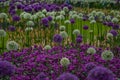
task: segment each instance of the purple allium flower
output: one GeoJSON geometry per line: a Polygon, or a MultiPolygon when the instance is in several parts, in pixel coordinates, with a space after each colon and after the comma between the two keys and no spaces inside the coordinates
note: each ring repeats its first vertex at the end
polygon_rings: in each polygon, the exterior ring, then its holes
{"type": "Polygon", "coordinates": [[[57,34],[55,36],[54,34],[53,41],[57,43],[61,43],[63,39],[61,35],[57,34]]]}
{"type": "Polygon", "coordinates": [[[111,27],[114,29],[119,29],[120,26],[117,24],[115,24],[111,27]]]}
{"type": "Polygon", "coordinates": [[[58,80],[79,80],[78,77],[70,73],[64,73],[60,75],[57,79],[58,80]]]}
{"type": "Polygon", "coordinates": [[[49,21],[48,18],[42,18],[41,22],[43,23],[41,24],[48,24],[49,21]]]}
{"type": "Polygon", "coordinates": [[[51,21],[52,21],[53,18],[50,16],[48,16],[48,20],[51,21]]]}
{"type": "Polygon", "coordinates": [[[98,67],[100,66],[96,67],[90,71],[88,75],[87,80],[116,80],[114,78],[114,74],[112,73],[113,72],[108,69],[103,67],[98,67]]]}
{"type": "Polygon", "coordinates": [[[82,36],[80,35],[79,34],[76,38],[76,42],[79,43],[83,42],[82,41],[82,36]]]}
{"type": "Polygon", "coordinates": [[[9,26],[9,31],[14,32],[16,30],[15,26],[9,26]]]}
{"type": "Polygon", "coordinates": [[[86,25],[84,25],[83,28],[84,30],[88,30],[88,26],[86,25]]]}
{"type": "Polygon", "coordinates": [[[42,72],[39,74],[38,75],[36,78],[36,80],[48,80],[48,79],[44,72],[42,72]]]}
{"type": "Polygon", "coordinates": [[[92,62],[89,63],[88,62],[85,66],[86,71],[88,72],[97,66],[92,62]]]}
{"type": "Polygon", "coordinates": [[[113,34],[113,36],[117,36],[118,34],[118,32],[116,30],[112,30],[109,32],[113,34]]]}
{"type": "Polygon", "coordinates": [[[12,18],[13,21],[19,21],[20,19],[21,18],[17,15],[14,15],[12,18]]]}
{"type": "Polygon", "coordinates": [[[70,19],[71,24],[74,24],[75,22],[75,20],[74,19],[70,19]]]}
{"type": "Polygon", "coordinates": [[[111,27],[114,26],[114,23],[110,22],[109,21],[107,25],[111,27]]]}
{"type": "Polygon", "coordinates": [[[0,61],[0,78],[3,77],[8,76],[12,76],[14,74],[15,70],[15,68],[10,62],[6,61],[0,61]]]}

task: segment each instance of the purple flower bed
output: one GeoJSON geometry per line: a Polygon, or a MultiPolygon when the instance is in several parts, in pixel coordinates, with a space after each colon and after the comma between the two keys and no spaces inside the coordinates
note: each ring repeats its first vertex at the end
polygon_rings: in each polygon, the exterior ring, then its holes
{"type": "MultiPolygon", "coordinates": [[[[113,80],[117,80],[117,78],[120,78],[120,61],[119,56],[114,56],[114,58],[110,61],[106,61],[102,60],[101,55],[101,54],[104,50],[100,48],[95,48],[96,50],[96,54],[91,55],[87,53],[87,49],[91,46],[87,45],[83,45],[79,46],[70,45],[65,47],[59,46],[53,47],[52,49],[48,50],[42,50],[44,49],[40,46],[36,46],[28,48],[22,49],[22,50],[18,52],[19,51],[14,51],[6,52],[0,56],[1,60],[6,60],[13,63],[17,68],[16,67],[15,76],[14,74],[11,78],[11,80],[38,80],[37,78],[42,76],[43,74],[43,77],[47,77],[48,78],[42,80],[56,80],[62,73],[67,72],[71,73],[75,75],[80,79],[78,80],[87,80],[88,72],[89,74],[89,68],[90,70],[92,65],[93,67],[97,66],[100,66],[105,67],[113,72],[116,79],[113,80]],[[70,60],[70,64],[65,70],[64,68],[60,63],[60,61],[64,56],[70,60]]],[[[113,53],[116,54],[118,53],[113,53]]]]}

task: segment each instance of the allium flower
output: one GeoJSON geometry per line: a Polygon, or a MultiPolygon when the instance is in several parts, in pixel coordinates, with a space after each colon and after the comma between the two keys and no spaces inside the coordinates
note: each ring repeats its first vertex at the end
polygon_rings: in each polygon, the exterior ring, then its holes
{"type": "Polygon", "coordinates": [[[110,33],[112,33],[114,37],[118,35],[118,34],[116,30],[111,30],[110,33]]]}
{"type": "Polygon", "coordinates": [[[70,24],[70,20],[67,20],[63,22],[66,24],[70,24]]]}
{"type": "Polygon", "coordinates": [[[95,48],[91,47],[90,46],[87,50],[87,53],[91,54],[95,54],[96,52],[95,48]]]}
{"type": "Polygon", "coordinates": [[[48,80],[48,79],[44,72],[42,72],[39,74],[38,75],[35,80],[48,80]]]}
{"type": "Polygon", "coordinates": [[[43,23],[41,24],[47,24],[49,22],[48,18],[42,18],[41,22],[43,23]]]}
{"type": "Polygon", "coordinates": [[[19,21],[20,19],[21,18],[17,15],[14,15],[12,18],[13,21],[19,21]]]}
{"type": "Polygon", "coordinates": [[[88,62],[85,66],[86,71],[88,72],[97,66],[92,62],[89,63],[88,62]]]}
{"type": "Polygon", "coordinates": [[[33,31],[33,28],[31,27],[26,27],[25,31],[33,31]]]}
{"type": "Polygon", "coordinates": [[[111,33],[107,33],[107,37],[108,39],[113,38],[113,34],[111,33]]]}
{"type": "Polygon", "coordinates": [[[9,76],[10,77],[11,76],[15,73],[15,69],[14,64],[13,66],[10,62],[6,61],[0,61],[0,80],[1,78],[7,76],[5,77],[9,76]]]}
{"type": "Polygon", "coordinates": [[[43,8],[42,13],[46,13],[45,14],[48,12],[46,11],[48,10],[44,9],[43,8]]]}
{"type": "Polygon", "coordinates": [[[29,27],[31,27],[35,25],[33,21],[29,21],[25,24],[29,27]]]}
{"type": "Polygon", "coordinates": [[[47,17],[49,21],[52,21],[53,19],[53,17],[49,16],[47,17]]]}
{"type": "Polygon", "coordinates": [[[24,13],[23,16],[24,19],[32,19],[32,15],[29,13],[24,13]]]}
{"type": "Polygon", "coordinates": [[[63,31],[61,31],[60,34],[62,37],[63,38],[67,38],[68,36],[67,32],[63,31]]]}
{"type": "Polygon", "coordinates": [[[82,36],[81,35],[77,35],[76,40],[77,43],[81,43],[82,41],[82,36]]]}
{"type": "Polygon", "coordinates": [[[74,19],[70,19],[71,24],[74,24],[75,22],[75,20],[74,19]]]}
{"type": "Polygon", "coordinates": [[[73,30],[73,32],[74,35],[79,35],[80,33],[81,32],[77,29],[73,30]]]}
{"type": "Polygon", "coordinates": [[[93,24],[97,22],[95,20],[91,20],[90,23],[93,24]]]}
{"type": "Polygon", "coordinates": [[[69,11],[68,7],[64,7],[63,9],[66,13],[67,12],[69,11]]]}
{"type": "Polygon", "coordinates": [[[7,42],[6,46],[7,50],[10,50],[8,51],[13,50],[18,50],[19,48],[18,42],[17,44],[15,41],[10,41],[8,42],[7,42]]]}
{"type": "Polygon", "coordinates": [[[111,51],[107,50],[103,51],[105,52],[102,52],[101,56],[103,60],[112,60],[114,56],[114,55],[111,51]]]}
{"type": "Polygon", "coordinates": [[[65,31],[66,27],[64,26],[60,26],[60,31],[65,31]]]}
{"type": "Polygon", "coordinates": [[[70,60],[67,58],[65,57],[60,60],[60,64],[64,67],[66,67],[70,64],[70,60]]]}
{"type": "Polygon", "coordinates": [[[70,73],[64,73],[60,75],[57,79],[58,80],[78,80],[80,79],[76,76],[70,73]]]}
{"type": "Polygon", "coordinates": [[[114,23],[118,23],[119,21],[119,19],[115,18],[113,18],[112,21],[114,23]]]}
{"type": "Polygon", "coordinates": [[[6,32],[2,29],[0,29],[0,37],[5,37],[6,36],[6,32]]]}
{"type": "Polygon", "coordinates": [[[4,19],[8,18],[8,15],[5,13],[0,13],[0,19],[4,19]]]}
{"type": "Polygon", "coordinates": [[[51,46],[49,45],[47,45],[43,48],[46,50],[50,50],[51,48],[51,46]]]}
{"type": "Polygon", "coordinates": [[[88,30],[88,26],[86,25],[84,25],[83,28],[84,30],[88,30]]]}
{"type": "Polygon", "coordinates": [[[113,72],[106,68],[102,67],[97,66],[99,67],[96,67],[90,71],[87,77],[87,80],[116,80],[114,78],[114,74],[112,73],[113,72]]]}
{"type": "Polygon", "coordinates": [[[9,26],[9,31],[14,32],[16,30],[15,26],[9,26]]]}
{"type": "Polygon", "coordinates": [[[55,36],[54,34],[53,41],[57,43],[61,43],[63,39],[61,35],[57,34],[55,36]]]}

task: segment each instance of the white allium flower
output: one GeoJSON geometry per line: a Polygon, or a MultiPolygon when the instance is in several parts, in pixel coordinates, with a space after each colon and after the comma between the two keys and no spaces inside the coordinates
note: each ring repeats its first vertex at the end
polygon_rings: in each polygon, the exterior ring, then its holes
{"type": "Polygon", "coordinates": [[[41,11],[45,14],[48,12],[46,11],[48,10],[44,9],[41,11]]]}
{"type": "Polygon", "coordinates": [[[38,19],[37,15],[35,14],[33,15],[32,16],[32,20],[34,20],[38,19]]]}
{"type": "Polygon", "coordinates": [[[107,39],[112,38],[113,38],[113,34],[111,33],[107,33],[107,39]]]}
{"type": "Polygon", "coordinates": [[[63,22],[66,24],[70,24],[70,20],[67,20],[63,22]]]}
{"type": "Polygon", "coordinates": [[[67,58],[65,57],[60,60],[60,64],[64,67],[66,67],[70,64],[70,60],[67,58]]]}
{"type": "Polygon", "coordinates": [[[114,56],[114,55],[111,51],[107,50],[103,51],[105,52],[102,52],[101,56],[103,60],[112,60],[114,56]]]}
{"type": "Polygon", "coordinates": [[[77,14],[81,17],[83,17],[83,13],[81,13],[77,14]]]}
{"type": "Polygon", "coordinates": [[[8,17],[9,16],[5,13],[0,13],[0,19],[7,19],[8,17]]]}
{"type": "Polygon", "coordinates": [[[67,12],[69,11],[68,7],[64,7],[63,9],[66,13],[67,12]]]}
{"type": "Polygon", "coordinates": [[[65,15],[65,11],[61,11],[60,14],[61,15],[65,15]]]}
{"type": "Polygon", "coordinates": [[[109,15],[105,17],[107,21],[111,21],[111,16],[109,15]]]}
{"type": "Polygon", "coordinates": [[[33,28],[31,27],[26,27],[25,31],[33,31],[33,28]]]}
{"type": "Polygon", "coordinates": [[[81,32],[77,29],[73,30],[73,32],[74,35],[79,35],[80,33],[81,32]]]}
{"type": "Polygon", "coordinates": [[[114,23],[118,23],[119,21],[119,19],[117,18],[113,18],[112,21],[114,23]]]}
{"type": "Polygon", "coordinates": [[[0,29],[0,37],[5,37],[6,36],[6,32],[2,29],[0,29]]]}
{"type": "Polygon", "coordinates": [[[46,50],[50,50],[52,47],[49,45],[47,45],[43,48],[46,50]]]}
{"type": "Polygon", "coordinates": [[[8,48],[6,49],[10,51],[11,50],[18,50],[19,48],[18,42],[17,44],[15,41],[10,41],[8,42],[7,43],[6,48],[8,48]]]}
{"type": "Polygon", "coordinates": [[[61,31],[60,34],[62,37],[63,38],[67,38],[68,36],[67,32],[63,31],[61,31]]]}
{"type": "Polygon", "coordinates": [[[29,21],[25,24],[30,27],[30,26],[34,26],[35,25],[33,21],[29,21]]]}
{"type": "Polygon", "coordinates": [[[87,53],[91,54],[95,54],[96,52],[95,48],[91,47],[90,46],[87,50],[87,53]]]}
{"type": "Polygon", "coordinates": [[[60,26],[59,30],[60,28],[60,31],[65,31],[66,27],[64,26],[60,26]]]}
{"type": "Polygon", "coordinates": [[[29,13],[25,13],[23,16],[24,19],[32,19],[32,15],[29,13]]]}
{"type": "Polygon", "coordinates": [[[90,23],[93,24],[97,22],[95,20],[91,20],[90,23]]]}
{"type": "Polygon", "coordinates": [[[89,19],[90,21],[95,19],[95,17],[94,16],[90,16],[89,19]]]}

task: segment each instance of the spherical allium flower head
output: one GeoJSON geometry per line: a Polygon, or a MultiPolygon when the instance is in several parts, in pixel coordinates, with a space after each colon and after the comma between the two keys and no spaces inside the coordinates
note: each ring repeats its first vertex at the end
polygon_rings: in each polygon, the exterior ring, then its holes
{"type": "Polygon", "coordinates": [[[80,33],[81,32],[77,29],[73,30],[73,32],[74,35],[79,35],[80,33]]]}
{"type": "Polygon", "coordinates": [[[68,7],[64,7],[63,9],[66,13],[67,12],[69,11],[68,7]]]}
{"type": "Polygon", "coordinates": [[[57,79],[58,80],[78,80],[80,79],[76,76],[70,73],[64,73],[60,75],[57,79]]]}
{"type": "Polygon", "coordinates": [[[26,27],[25,31],[33,31],[33,28],[31,27],[26,27]]]}
{"type": "Polygon", "coordinates": [[[53,19],[53,17],[49,16],[47,17],[49,21],[52,21],[53,19]]]}
{"type": "Polygon", "coordinates": [[[6,61],[0,61],[0,80],[2,77],[9,76],[10,77],[11,76],[15,73],[15,69],[14,64],[13,66],[10,62],[6,61]]]}
{"type": "Polygon", "coordinates": [[[66,24],[70,24],[71,23],[70,20],[67,20],[63,22],[66,24]]]}
{"type": "Polygon", "coordinates": [[[87,53],[91,54],[95,54],[96,52],[95,48],[91,47],[90,46],[87,50],[87,53]]]}
{"type": "Polygon", "coordinates": [[[50,50],[51,48],[51,46],[49,45],[47,45],[43,48],[46,50],[50,50]]]}
{"type": "Polygon", "coordinates": [[[0,13],[0,19],[7,19],[8,17],[9,16],[5,13],[0,13]]]}
{"type": "Polygon", "coordinates": [[[48,79],[44,72],[42,72],[39,74],[38,75],[35,80],[48,80],[48,79]]]}
{"type": "Polygon", "coordinates": [[[57,43],[61,43],[63,39],[61,35],[57,34],[55,36],[54,34],[53,41],[57,43]]]}
{"type": "Polygon", "coordinates": [[[84,25],[83,28],[84,30],[88,30],[88,26],[86,25],[84,25]]]}
{"type": "Polygon", "coordinates": [[[46,11],[48,10],[44,9],[43,8],[42,13],[46,14],[48,12],[46,11]]]}
{"type": "Polygon", "coordinates": [[[60,26],[60,31],[65,31],[66,27],[64,26],[60,26]]]}
{"type": "Polygon", "coordinates": [[[107,33],[107,39],[113,38],[113,34],[111,33],[107,33]]]}
{"type": "Polygon", "coordinates": [[[118,28],[119,30],[120,26],[119,24],[114,24],[112,27],[112,28],[117,30],[118,28]]]}
{"type": "Polygon", "coordinates": [[[42,18],[41,22],[43,23],[41,24],[47,24],[49,22],[48,18],[42,18]]]}
{"type": "Polygon", "coordinates": [[[114,37],[118,35],[118,32],[115,30],[111,30],[110,33],[112,33],[114,37]]]}
{"type": "Polygon", "coordinates": [[[119,19],[115,18],[113,18],[112,21],[114,23],[118,23],[119,21],[119,19]]]}
{"type": "Polygon", "coordinates": [[[5,37],[6,36],[6,32],[2,29],[0,29],[0,37],[5,37]]]}
{"type": "Polygon", "coordinates": [[[70,19],[71,24],[74,24],[75,22],[75,20],[74,19],[70,19]]]}
{"type": "Polygon", "coordinates": [[[12,20],[15,21],[19,21],[20,19],[21,18],[17,15],[13,15],[15,16],[12,16],[12,20]]]}
{"type": "Polygon", "coordinates": [[[93,24],[97,22],[95,20],[91,20],[90,23],[93,24]]]}
{"type": "Polygon", "coordinates": [[[97,66],[99,67],[96,67],[90,71],[87,77],[87,80],[116,80],[114,78],[114,74],[112,73],[113,72],[106,68],[102,67],[97,66]]]}
{"type": "Polygon", "coordinates": [[[17,44],[15,41],[10,41],[8,42],[7,42],[6,46],[7,50],[10,50],[8,51],[13,50],[18,50],[19,48],[18,42],[17,44]]]}
{"type": "Polygon", "coordinates": [[[66,67],[70,64],[70,60],[67,58],[65,57],[60,60],[60,64],[64,67],[66,67]]]}
{"type": "Polygon", "coordinates": [[[63,31],[61,31],[60,34],[61,35],[63,39],[67,38],[68,36],[67,32],[63,31]]]}
{"type": "Polygon", "coordinates": [[[105,52],[102,52],[101,56],[103,60],[112,60],[114,56],[114,55],[111,51],[107,50],[103,51],[105,52]]]}
{"type": "MultiPolygon", "coordinates": [[[[26,19],[31,19],[32,17],[33,16],[29,13],[23,13],[23,18],[26,19]]],[[[21,15],[21,17],[22,17],[22,16],[21,15]]]]}
{"type": "Polygon", "coordinates": [[[14,32],[16,30],[15,26],[9,26],[9,31],[14,32]]]}
{"type": "Polygon", "coordinates": [[[29,27],[30,27],[35,25],[33,21],[29,21],[25,24],[29,27]]]}
{"type": "Polygon", "coordinates": [[[81,43],[82,42],[82,38],[78,37],[77,36],[76,41],[77,43],[81,43]]]}
{"type": "Polygon", "coordinates": [[[88,62],[85,66],[86,71],[88,72],[97,66],[92,62],[89,63],[88,62]]]}

